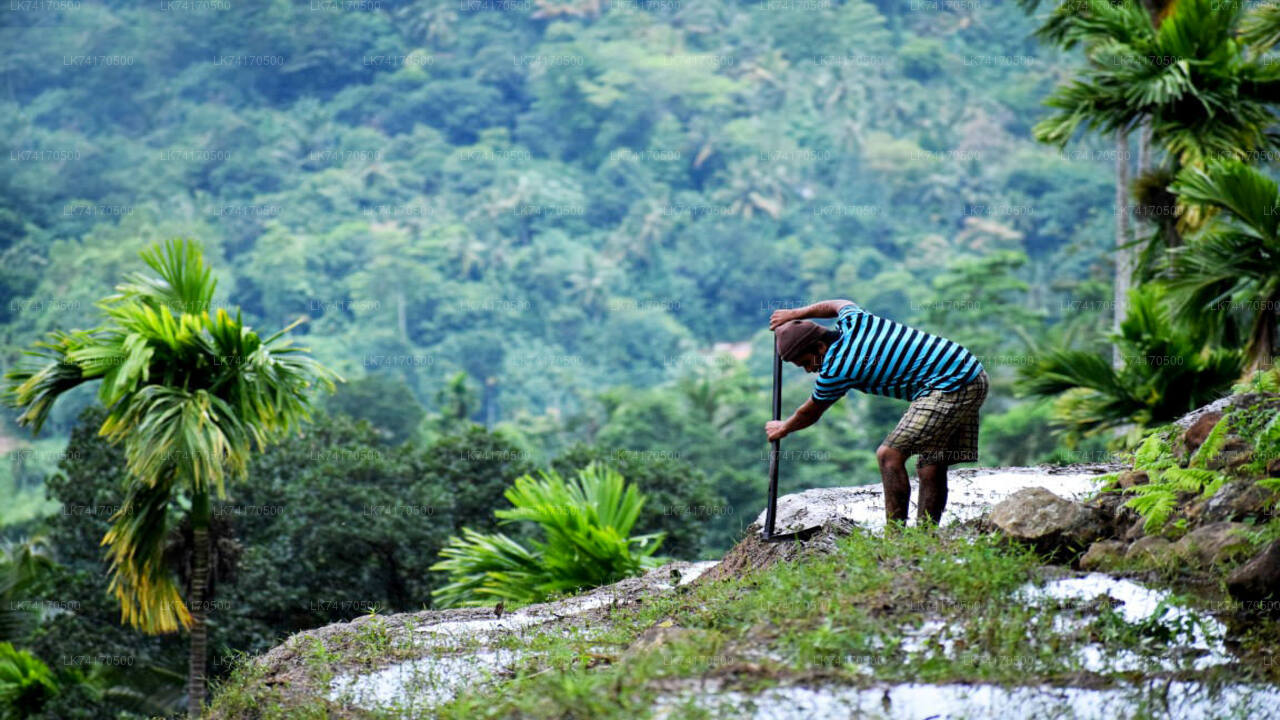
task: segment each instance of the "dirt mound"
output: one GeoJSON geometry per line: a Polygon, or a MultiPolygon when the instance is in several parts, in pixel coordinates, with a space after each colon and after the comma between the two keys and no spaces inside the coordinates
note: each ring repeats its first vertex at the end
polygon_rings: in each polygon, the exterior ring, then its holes
{"type": "Polygon", "coordinates": [[[805,534],[806,538],[780,542],[765,542],[761,536],[761,527],[753,523],[747,530],[746,537],[727,553],[720,562],[702,575],[694,583],[712,582],[729,578],[741,577],[749,573],[761,570],[780,562],[789,562],[805,556],[832,552],[836,549],[835,540],[851,532],[858,525],[850,519],[834,518],[825,524],[805,534]]]}

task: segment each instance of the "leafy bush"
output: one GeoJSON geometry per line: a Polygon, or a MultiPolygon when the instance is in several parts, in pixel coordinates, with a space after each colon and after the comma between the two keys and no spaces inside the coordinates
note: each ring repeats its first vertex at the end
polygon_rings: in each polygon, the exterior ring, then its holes
{"type": "Polygon", "coordinates": [[[439,606],[480,606],[499,600],[520,603],[538,602],[552,595],[608,584],[658,566],[653,554],[663,539],[663,533],[630,536],[645,500],[634,485],[628,485],[617,471],[594,463],[567,481],[554,471],[523,476],[504,494],[514,507],[493,513],[504,523],[531,522],[539,526],[546,541],[532,541],[529,548],[503,534],[481,534],[467,528],[440,553],[445,558],[431,569],[449,572],[451,582],[432,594],[439,606]]]}
{"type": "Polygon", "coordinates": [[[664,533],[663,552],[673,557],[692,560],[701,554],[721,549],[708,547],[708,540],[715,523],[720,522],[728,506],[725,499],[717,495],[709,478],[695,466],[679,457],[670,457],[660,452],[633,451],[621,449],[611,450],[596,446],[577,445],[552,461],[552,468],[564,474],[574,474],[594,463],[613,468],[647,498],[636,523],[636,530],[647,533],[664,533]]]}
{"type": "Polygon", "coordinates": [[[9,642],[0,642],[0,718],[23,718],[40,711],[49,700],[60,692],[60,688],[47,664],[25,651],[17,650],[9,642]]]}
{"type": "Polygon", "coordinates": [[[1036,364],[1020,369],[1022,390],[1043,397],[1055,396],[1055,421],[1071,437],[1088,436],[1128,424],[1141,428],[1168,422],[1219,397],[1240,374],[1243,359],[1238,349],[1206,348],[1206,337],[1196,329],[1175,325],[1165,302],[1165,290],[1152,283],[1130,293],[1130,310],[1114,339],[1125,361],[1119,369],[1113,368],[1109,357],[1082,350],[1057,350],[1043,354],[1036,364]]]}

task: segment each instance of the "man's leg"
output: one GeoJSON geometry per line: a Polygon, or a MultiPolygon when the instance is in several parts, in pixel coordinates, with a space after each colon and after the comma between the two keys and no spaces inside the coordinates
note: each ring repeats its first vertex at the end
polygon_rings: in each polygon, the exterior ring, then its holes
{"type": "Polygon", "coordinates": [[[904,453],[890,446],[882,444],[877,450],[876,455],[882,477],[887,521],[905,525],[908,517],[910,486],[905,464],[907,457],[904,453]]]}
{"type": "Polygon", "coordinates": [[[947,499],[947,474],[948,464],[941,462],[934,462],[926,465],[918,464],[917,473],[919,480],[919,489],[917,515],[917,526],[925,526],[926,522],[936,526],[940,523],[947,499]]]}

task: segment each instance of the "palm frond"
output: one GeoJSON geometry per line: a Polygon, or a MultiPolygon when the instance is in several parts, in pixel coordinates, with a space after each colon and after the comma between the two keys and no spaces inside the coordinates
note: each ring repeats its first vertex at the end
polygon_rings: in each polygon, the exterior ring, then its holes
{"type": "Polygon", "coordinates": [[[112,517],[112,524],[101,543],[108,548],[111,578],[108,589],[119,601],[121,608],[121,621],[149,633],[167,633],[190,627],[192,619],[175,583],[171,570],[164,564],[164,548],[169,529],[168,510],[172,497],[173,477],[159,477],[155,483],[131,483],[124,502],[112,517]]]}
{"type": "Polygon", "coordinates": [[[430,569],[449,573],[451,581],[431,593],[436,604],[442,607],[456,607],[486,605],[501,600],[524,604],[538,601],[546,597],[536,589],[544,577],[544,570],[538,556],[513,539],[501,533],[482,534],[464,527],[461,538],[454,537],[440,553],[442,559],[430,569]]]}
{"type": "Polygon", "coordinates": [[[211,270],[205,266],[201,245],[194,240],[175,238],[141,252],[142,260],[160,277],[149,276],[142,273],[132,273],[126,281],[116,287],[118,294],[103,300],[106,306],[126,300],[138,301],[156,309],[163,309],[172,314],[198,314],[210,310],[216,286],[211,270]]]}
{"type": "MultiPolygon", "coordinates": [[[[50,334],[50,340],[35,342],[32,349],[24,351],[25,356],[43,359],[43,365],[26,364],[9,371],[5,376],[7,381],[5,398],[9,405],[24,409],[17,419],[20,425],[32,427],[34,433],[38,433],[57,399],[70,390],[91,379],[92,375],[87,375],[81,364],[71,360],[72,355],[94,344],[95,340],[91,331],[79,331],[68,333],[56,331],[50,334]]],[[[93,362],[90,367],[97,368],[101,366],[93,362]]]]}
{"type": "Polygon", "coordinates": [[[653,556],[663,538],[662,534],[630,536],[645,498],[613,469],[593,463],[568,481],[553,471],[519,477],[505,495],[514,508],[494,512],[503,523],[528,522],[537,523],[546,539],[527,548],[503,535],[484,535],[465,530],[462,538],[455,538],[441,554],[445,559],[431,568],[450,572],[451,582],[433,595],[442,605],[481,604],[500,597],[529,603],[557,593],[566,593],[610,583],[656,566],[653,556]]]}
{"type": "Polygon", "coordinates": [[[1259,53],[1266,52],[1280,41],[1280,6],[1273,3],[1263,3],[1250,9],[1241,22],[1240,32],[1241,38],[1250,45],[1259,53]]]}

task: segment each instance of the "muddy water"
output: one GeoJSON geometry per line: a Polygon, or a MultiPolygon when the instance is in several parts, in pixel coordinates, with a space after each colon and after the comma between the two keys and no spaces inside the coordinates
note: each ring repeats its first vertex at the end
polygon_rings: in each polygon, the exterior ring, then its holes
{"type": "MultiPolygon", "coordinates": [[[[437,622],[415,628],[416,640],[428,654],[422,657],[390,665],[371,672],[341,674],[331,681],[328,696],[330,701],[347,703],[367,709],[394,708],[418,712],[451,700],[460,691],[493,682],[505,676],[527,653],[506,648],[486,648],[464,651],[457,650],[458,642],[488,644],[505,638],[516,637],[534,627],[573,619],[612,603],[616,596],[607,588],[600,588],[589,593],[552,603],[536,605],[495,618],[437,622]]],[[[672,583],[670,574],[656,571],[641,579],[649,582],[649,591],[669,591],[675,586],[691,583],[713,566],[715,562],[675,563],[669,567],[679,567],[679,579],[672,583]]]]}
{"type": "MultiPolygon", "coordinates": [[[[1213,618],[1180,605],[1164,591],[1098,573],[1027,585],[1018,592],[1021,599],[1055,613],[1055,629],[1071,633],[1094,619],[1100,607],[1109,606],[1125,623],[1142,623],[1153,616],[1187,631],[1163,653],[1142,653],[1086,644],[1077,649],[1071,663],[1083,671],[1114,675],[1118,684],[1105,688],[973,685],[877,684],[862,688],[843,686],[776,687],[754,695],[691,680],[686,687],[668,692],[654,705],[655,717],[677,717],[691,707],[715,717],[779,720],[837,717],[894,718],[1099,718],[1160,717],[1193,718],[1280,718],[1280,688],[1235,684],[1211,691],[1197,682],[1133,679],[1158,673],[1198,671],[1233,662],[1223,644],[1225,629],[1213,618]]],[[[584,595],[511,613],[503,617],[439,622],[416,628],[415,633],[434,653],[377,670],[339,676],[330,685],[329,699],[373,710],[385,708],[427,717],[431,707],[447,702],[465,689],[501,682],[529,653],[517,649],[486,647],[494,642],[552,622],[563,622],[611,603],[610,589],[602,588],[584,595]],[[480,642],[480,648],[460,652],[458,640],[480,642]]],[[[977,517],[1003,498],[1023,487],[1041,486],[1065,498],[1079,499],[1093,491],[1095,478],[1110,467],[1056,474],[1035,468],[972,472],[952,478],[946,523],[977,517]]],[[[872,528],[883,525],[883,503],[879,487],[817,489],[781,498],[779,517],[798,527],[838,516],[872,528]]],[[[906,652],[947,646],[948,627],[939,622],[927,622],[917,629],[904,629],[906,652]]],[[[681,564],[680,585],[692,581],[716,563],[681,564]]],[[[665,579],[654,584],[655,590],[671,589],[665,579]]],[[[874,682],[874,669],[866,669],[867,680],[874,682]]]]}
{"type": "Polygon", "coordinates": [[[934,685],[908,684],[860,689],[840,687],[782,687],[751,695],[738,692],[708,693],[706,688],[691,689],[684,697],[667,696],[659,700],[654,718],[682,717],[690,708],[709,712],[712,717],[763,720],[811,720],[817,718],[860,718],[892,720],[1021,718],[1046,719],[1114,720],[1120,718],[1174,718],[1189,720],[1232,718],[1255,718],[1260,720],[1280,717],[1280,693],[1276,689],[1234,684],[1211,693],[1195,683],[1159,681],[1101,689],[1063,688],[1037,686],[1007,688],[989,685],[934,685]]]}

